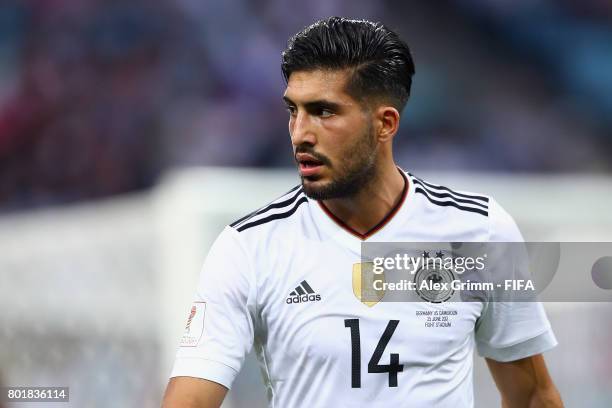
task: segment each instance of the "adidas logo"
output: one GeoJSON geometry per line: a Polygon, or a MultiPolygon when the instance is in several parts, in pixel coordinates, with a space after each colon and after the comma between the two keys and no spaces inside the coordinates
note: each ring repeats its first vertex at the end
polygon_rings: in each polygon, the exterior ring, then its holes
{"type": "Polygon", "coordinates": [[[291,292],[286,300],[286,304],[298,303],[302,303],[312,301],[321,301],[321,296],[315,293],[308,283],[304,279],[295,289],[295,290],[291,292]]]}

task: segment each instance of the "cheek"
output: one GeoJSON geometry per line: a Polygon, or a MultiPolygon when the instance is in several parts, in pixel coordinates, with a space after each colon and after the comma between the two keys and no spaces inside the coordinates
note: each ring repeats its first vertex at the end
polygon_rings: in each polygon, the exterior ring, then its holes
{"type": "Polygon", "coordinates": [[[330,151],[342,151],[344,146],[351,143],[352,125],[350,121],[345,118],[339,117],[334,117],[327,119],[318,121],[317,126],[321,135],[320,142],[324,143],[330,151]]]}
{"type": "Polygon", "coordinates": [[[328,148],[332,151],[342,154],[347,152],[360,141],[367,124],[350,118],[334,118],[321,125],[322,132],[325,134],[328,148]]]}

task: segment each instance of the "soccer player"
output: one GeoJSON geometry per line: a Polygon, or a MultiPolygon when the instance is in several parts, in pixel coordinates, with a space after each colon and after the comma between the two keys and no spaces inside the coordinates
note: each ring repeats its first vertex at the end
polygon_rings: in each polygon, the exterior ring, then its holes
{"type": "Polygon", "coordinates": [[[473,350],[485,357],[502,397],[504,407],[559,407],[563,404],[546,368],[542,353],[556,345],[556,340],[540,303],[455,302],[452,328],[425,327],[418,311],[445,310],[446,303],[408,302],[363,303],[353,292],[352,276],[360,258],[361,242],[522,241],[521,234],[511,217],[489,196],[458,191],[422,180],[396,167],[391,146],[399,126],[401,113],[409,97],[414,66],[407,44],[381,23],[332,17],[311,25],[290,39],[282,57],[282,69],[287,85],[283,98],[289,113],[289,132],[302,183],[276,200],[226,227],[212,246],[202,270],[195,297],[163,402],[164,407],[219,407],[251,348],[255,349],[261,365],[270,407],[473,407],[473,350]]]}

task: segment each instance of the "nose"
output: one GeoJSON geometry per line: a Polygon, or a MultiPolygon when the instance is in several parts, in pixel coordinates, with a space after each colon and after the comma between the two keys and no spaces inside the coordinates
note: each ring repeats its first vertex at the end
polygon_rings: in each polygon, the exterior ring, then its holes
{"type": "Polygon", "coordinates": [[[299,112],[289,120],[289,128],[292,144],[295,147],[299,146],[303,144],[316,145],[317,140],[312,119],[307,112],[299,112]]]}

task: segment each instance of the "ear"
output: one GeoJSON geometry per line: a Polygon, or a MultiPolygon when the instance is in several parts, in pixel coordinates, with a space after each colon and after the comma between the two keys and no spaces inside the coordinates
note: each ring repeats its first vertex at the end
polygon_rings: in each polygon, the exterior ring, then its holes
{"type": "Polygon", "coordinates": [[[380,142],[391,142],[399,128],[400,114],[393,106],[383,106],[378,107],[375,112],[375,120],[378,126],[377,129],[377,140],[380,142]]]}

